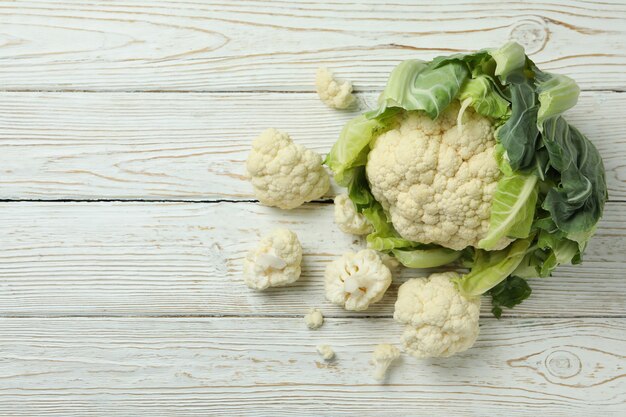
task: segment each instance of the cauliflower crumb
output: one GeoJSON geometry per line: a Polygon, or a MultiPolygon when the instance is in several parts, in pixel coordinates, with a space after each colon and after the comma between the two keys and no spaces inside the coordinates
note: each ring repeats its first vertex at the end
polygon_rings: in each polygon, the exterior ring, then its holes
{"type": "Polygon", "coordinates": [[[375,366],[374,374],[374,378],[379,381],[384,380],[388,369],[392,362],[396,360],[400,357],[400,353],[399,349],[392,345],[388,344],[381,344],[377,345],[373,353],[372,361],[375,366]]]}
{"type": "Polygon", "coordinates": [[[262,204],[287,209],[293,209],[309,201],[319,198],[328,191],[330,184],[329,176],[322,165],[322,157],[315,152],[293,142],[289,135],[274,129],[266,129],[258,138],[253,141],[252,148],[247,160],[247,171],[257,197],[262,204]]]}
{"type": "MultiPolygon", "coordinates": [[[[399,125],[377,137],[368,156],[366,171],[373,195],[389,213],[391,222],[403,238],[425,244],[433,243],[456,250],[475,245],[488,233],[492,199],[501,174],[494,156],[495,139],[493,122],[469,108],[464,113],[462,131],[456,127],[459,104],[455,101],[436,120],[432,120],[422,111],[406,112],[399,117],[399,125]]],[[[504,239],[495,249],[503,249],[511,240],[504,239]]]]}
{"type": "Polygon", "coordinates": [[[331,360],[335,357],[335,353],[331,346],[321,344],[323,345],[318,345],[316,349],[317,349],[318,354],[326,361],[330,361],[331,360]]]}
{"type": "Polygon", "coordinates": [[[391,273],[374,250],[365,249],[355,253],[350,252],[345,254],[340,258],[330,263],[325,269],[325,290],[326,298],[332,303],[343,306],[347,310],[359,311],[366,310],[370,304],[380,301],[392,281],[391,273]]]}
{"type": "Polygon", "coordinates": [[[358,213],[354,204],[347,194],[340,194],[335,197],[334,202],[334,210],[335,222],[342,231],[349,234],[360,235],[370,234],[373,230],[372,226],[362,213],[358,213]]]}
{"type": "Polygon", "coordinates": [[[352,93],[352,86],[350,82],[345,82],[341,83],[337,82],[330,71],[326,67],[321,67],[317,69],[316,80],[316,87],[318,95],[323,102],[330,107],[336,109],[345,109],[353,105],[356,101],[354,96],[352,93]]]}
{"type": "Polygon", "coordinates": [[[324,323],[324,319],[323,315],[319,309],[310,309],[308,313],[304,317],[305,323],[309,329],[317,329],[321,327],[324,323]]]}
{"type": "Polygon", "coordinates": [[[287,229],[277,229],[270,234],[262,238],[257,248],[249,251],[244,261],[243,273],[245,282],[251,289],[264,290],[270,287],[283,286],[294,282],[299,278],[301,271],[302,247],[295,233],[287,229]]]}
{"type": "Polygon", "coordinates": [[[431,274],[429,278],[418,278],[410,279],[400,286],[394,312],[394,319],[406,325],[402,338],[403,346],[406,352],[417,358],[442,357],[448,357],[456,353],[469,349],[477,339],[479,330],[480,297],[467,298],[460,294],[452,280],[459,278],[458,274],[453,272],[431,274]]]}

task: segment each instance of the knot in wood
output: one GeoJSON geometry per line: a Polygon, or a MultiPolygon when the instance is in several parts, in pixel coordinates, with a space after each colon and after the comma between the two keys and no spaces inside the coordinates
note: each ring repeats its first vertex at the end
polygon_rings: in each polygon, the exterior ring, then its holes
{"type": "Polygon", "coordinates": [[[557,350],[548,355],[545,361],[546,368],[551,375],[560,378],[570,378],[580,373],[582,366],[581,362],[577,355],[571,352],[563,350],[557,350]]]}

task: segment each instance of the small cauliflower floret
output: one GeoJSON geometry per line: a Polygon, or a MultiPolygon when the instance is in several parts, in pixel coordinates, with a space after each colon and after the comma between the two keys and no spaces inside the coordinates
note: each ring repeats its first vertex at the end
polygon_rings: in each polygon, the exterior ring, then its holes
{"type": "Polygon", "coordinates": [[[321,67],[317,69],[316,80],[316,86],[317,92],[321,100],[327,105],[332,108],[339,109],[345,109],[351,106],[355,102],[355,98],[352,92],[352,85],[348,82],[344,82],[340,83],[336,81],[331,72],[326,67],[321,67]]]}
{"type": "Polygon", "coordinates": [[[305,323],[309,329],[318,329],[323,325],[324,319],[323,315],[319,309],[311,309],[304,317],[305,323]]]}
{"type": "MultiPolygon", "coordinates": [[[[400,117],[398,126],[377,137],[369,154],[366,170],[372,193],[388,212],[395,228],[403,238],[425,244],[433,243],[456,250],[475,245],[488,233],[492,199],[501,174],[494,157],[495,136],[492,122],[469,108],[463,114],[463,130],[457,128],[458,102],[454,102],[436,120],[432,120],[422,111],[406,112],[400,117]]],[[[503,239],[494,249],[503,249],[511,241],[503,239]]]]}
{"type": "Polygon", "coordinates": [[[325,361],[329,361],[333,359],[335,357],[335,353],[331,346],[327,345],[317,345],[316,349],[318,353],[325,361]]]}
{"type": "Polygon", "coordinates": [[[243,272],[245,282],[251,289],[262,290],[273,287],[283,286],[294,282],[299,278],[301,271],[302,248],[297,236],[295,233],[287,229],[277,229],[269,235],[264,237],[257,248],[249,252],[244,261],[244,268],[243,272]]]}
{"type": "Polygon", "coordinates": [[[329,264],[325,271],[325,292],[327,300],[335,304],[343,306],[346,310],[359,311],[366,310],[370,304],[380,300],[391,283],[392,277],[389,269],[385,266],[376,252],[368,248],[355,253],[350,252],[329,264]]]}
{"type": "Polygon", "coordinates": [[[335,222],[338,226],[340,230],[348,234],[361,235],[369,234],[373,231],[372,226],[363,214],[357,212],[354,204],[350,199],[347,194],[336,195],[334,202],[334,210],[335,222]]]}
{"type": "Polygon", "coordinates": [[[384,380],[388,369],[392,362],[396,360],[400,357],[400,353],[399,349],[392,345],[388,344],[381,344],[377,345],[373,353],[372,361],[375,366],[374,374],[374,378],[379,381],[384,380]]]}
{"type": "Polygon", "coordinates": [[[448,357],[456,353],[469,349],[474,343],[479,333],[480,297],[468,298],[461,295],[452,280],[460,277],[456,272],[434,273],[428,278],[412,278],[400,286],[394,312],[394,319],[406,325],[402,338],[403,346],[406,352],[417,358],[442,357],[448,357]]]}
{"type": "Polygon", "coordinates": [[[307,202],[318,198],[328,191],[330,183],[328,175],[322,165],[322,157],[315,152],[293,142],[289,135],[274,129],[267,129],[258,138],[253,141],[252,148],[247,161],[247,171],[253,185],[255,194],[261,203],[270,206],[274,206],[284,209],[293,209],[307,202]]]}

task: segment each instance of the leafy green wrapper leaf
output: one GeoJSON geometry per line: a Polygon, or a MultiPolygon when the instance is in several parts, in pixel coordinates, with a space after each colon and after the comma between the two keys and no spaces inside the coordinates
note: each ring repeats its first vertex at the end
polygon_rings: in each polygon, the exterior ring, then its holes
{"type": "Polygon", "coordinates": [[[422,249],[406,250],[396,249],[392,250],[393,254],[400,263],[405,266],[411,268],[431,268],[449,264],[457,260],[461,256],[461,252],[445,248],[434,248],[432,249],[422,249]]]}
{"type": "Polygon", "coordinates": [[[424,111],[434,120],[455,98],[469,74],[466,66],[458,62],[451,62],[439,67],[429,67],[421,61],[410,60],[403,62],[396,67],[391,74],[386,87],[381,96],[380,100],[381,106],[379,112],[375,113],[375,118],[388,108],[399,107],[407,111],[418,110],[424,111]]]}
{"type": "Polygon", "coordinates": [[[482,249],[492,250],[504,237],[515,238],[525,238],[529,235],[533,221],[537,196],[537,177],[533,175],[514,174],[510,176],[504,176],[498,183],[493,198],[489,230],[486,236],[479,242],[478,247],[482,249]]]}
{"type": "Polygon", "coordinates": [[[539,138],[539,131],[537,127],[537,114],[539,106],[536,102],[537,98],[532,84],[528,82],[523,82],[518,84],[510,84],[510,88],[512,108],[511,116],[504,125],[499,128],[496,134],[497,138],[506,150],[508,160],[513,170],[517,171],[530,167],[534,160],[535,149],[539,138]]]}
{"type": "Polygon", "coordinates": [[[538,129],[543,130],[543,122],[552,117],[558,116],[574,106],[577,102],[580,91],[580,89],[573,79],[563,75],[546,73],[537,71],[537,77],[539,82],[537,83],[538,99],[540,104],[537,117],[538,129]]]}
{"type": "Polygon", "coordinates": [[[557,227],[567,233],[590,237],[586,234],[593,229],[602,215],[605,202],[607,198],[607,192],[604,167],[600,156],[597,150],[589,140],[576,129],[568,124],[562,117],[558,116],[545,121],[544,126],[543,140],[548,153],[551,167],[560,173],[560,178],[558,186],[549,190],[543,202],[542,207],[549,212],[557,227]]]}
{"type": "Polygon", "coordinates": [[[459,290],[462,294],[469,297],[481,295],[495,286],[508,277],[518,267],[525,255],[531,243],[532,238],[518,240],[514,242],[505,249],[497,251],[491,251],[477,250],[476,253],[473,267],[469,273],[461,277],[457,282],[459,290]]]}
{"type": "Polygon", "coordinates": [[[491,289],[489,292],[492,298],[492,314],[499,319],[502,313],[502,307],[511,308],[521,303],[531,295],[532,291],[526,280],[516,276],[511,276],[506,279],[491,289]]]}
{"type": "Polygon", "coordinates": [[[475,111],[484,116],[496,119],[501,119],[509,116],[510,112],[510,103],[498,92],[494,79],[486,75],[480,75],[467,81],[461,90],[459,96],[459,100],[463,101],[469,99],[471,100],[471,104],[475,111]]]}

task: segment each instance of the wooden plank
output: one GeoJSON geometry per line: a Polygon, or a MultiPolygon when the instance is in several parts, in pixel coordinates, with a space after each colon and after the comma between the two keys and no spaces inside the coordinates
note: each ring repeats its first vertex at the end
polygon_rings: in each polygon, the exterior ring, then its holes
{"type": "MultiPolygon", "coordinates": [[[[1,93],[0,101],[0,199],[7,199],[170,199],[193,200],[254,198],[250,184],[245,178],[245,163],[252,139],[265,128],[274,127],[288,131],[295,140],[323,154],[328,152],[346,121],[358,113],[329,110],[311,93],[178,94],[170,93],[1,93]]],[[[626,200],[626,124],[621,111],[626,105],[626,94],[603,92],[583,93],[578,105],[570,113],[568,119],[590,137],[600,150],[606,165],[610,199],[626,200]]],[[[361,109],[375,104],[376,94],[360,95],[361,109]]]]}
{"type": "Polygon", "coordinates": [[[62,319],[0,319],[2,363],[0,370],[0,414],[9,416],[93,416],[97,415],[196,416],[289,416],[296,408],[298,416],[402,416],[411,415],[446,416],[453,415],[474,416],[497,415],[525,416],[536,413],[546,417],[623,416],[626,412],[626,373],[624,362],[626,319],[544,319],[506,320],[484,319],[476,347],[453,358],[422,361],[406,356],[391,368],[386,385],[378,385],[371,377],[370,353],[378,342],[396,342],[402,329],[390,319],[329,319],[319,331],[309,331],[298,318],[256,319],[226,318],[164,319],[92,319],[66,318],[62,319]],[[335,347],[336,361],[325,364],[314,350],[320,341],[335,347]]]}
{"type": "Polygon", "coordinates": [[[171,90],[198,91],[267,90],[312,91],[313,76],[316,66],[327,65],[336,69],[338,74],[352,79],[360,90],[380,89],[393,66],[400,60],[412,58],[429,59],[437,55],[494,47],[512,38],[524,44],[531,56],[542,68],[572,76],[586,89],[625,90],[626,74],[622,69],[626,61],[626,9],[623,2],[553,0],[503,2],[499,0],[439,2],[396,1],[390,6],[375,0],[352,2],[282,2],[271,1],[205,2],[145,0],[133,1],[84,2],[79,0],[4,2],[0,7],[0,60],[0,87],[7,90],[104,90],[108,91],[171,90]]]}
{"type": "MultiPolygon", "coordinates": [[[[294,211],[281,211],[250,203],[0,203],[0,316],[120,315],[239,315],[300,316],[310,307],[320,307],[326,315],[335,317],[356,316],[324,301],[323,272],[327,263],[349,250],[357,250],[364,245],[358,239],[339,231],[333,223],[332,205],[310,204],[294,211]],[[288,227],[298,233],[304,249],[303,276],[293,286],[261,292],[249,290],[241,279],[242,260],[247,250],[257,245],[260,236],[277,227],[288,227]]],[[[513,311],[514,315],[551,317],[592,316],[626,316],[626,283],[624,279],[626,238],[626,213],[624,204],[608,204],[597,234],[589,245],[584,265],[561,267],[553,278],[532,280],[533,296],[513,311]]],[[[407,270],[395,276],[394,283],[383,300],[361,315],[391,317],[398,287],[406,278],[427,275],[425,271],[407,270]]],[[[483,313],[489,315],[490,300],[485,299],[483,313]]]]}

